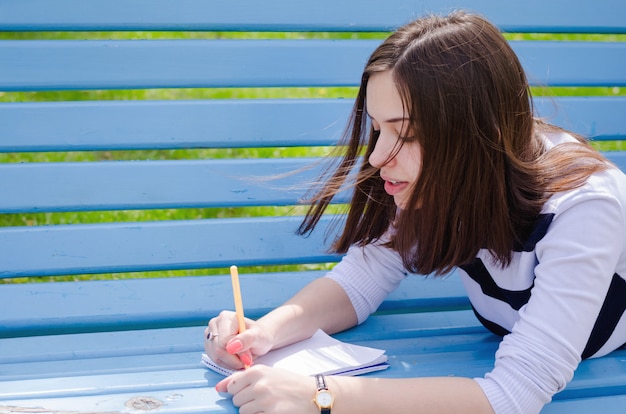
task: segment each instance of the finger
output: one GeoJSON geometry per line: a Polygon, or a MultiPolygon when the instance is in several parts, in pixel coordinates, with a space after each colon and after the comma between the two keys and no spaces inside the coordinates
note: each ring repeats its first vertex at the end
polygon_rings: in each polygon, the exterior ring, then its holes
{"type": "Polygon", "coordinates": [[[253,360],[252,353],[249,351],[245,351],[245,352],[238,354],[238,356],[244,366],[245,367],[249,367],[253,365],[253,360]]]}
{"type": "Polygon", "coordinates": [[[229,340],[225,347],[226,351],[230,354],[234,355],[242,352],[245,351],[243,342],[238,337],[234,337],[229,340]]]}
{"type": "Polygon", "coordinates": [[[230,381],[231,377],[227,377],[218,382],[215,387],[217,392],[221,393],[228,392],[228,385],[230,381]]]}
{"type": "Polygon", "coordinates": [[[217,387],[219,386],[218,390],[223,389],[232,395],[235,395],[242,391],[250,382],[246,371],[240,371],[234,373],[228,377],[219,382],[216,386],[217,387]]]}
{"type": "MultiPolygon", "coordinates": [[[[227,387],[232,396],[232,401],[235,406],[239,407],[239,414],[245,414],[268,413],[276,408],[276,393],[272,394],[273,387],[269,390],[267,382],[261,380],[269,373],[261,366],[237,373],[237,376],[233,375],[231,383],[227,387]]],[[[300,410],[290,411],[291,412],[300,412],[300,410]]],[[[298,405],[301,405],[301,401],[298,401],[298,405]]]]}
{"type": "Polygon", "coordinates": [[[215,326],[215,324],[212,319],[208,324],[207,328],[205,328],[204,333],[204,347],[205,351],[208,355],[213,356],[213,349],[219,349],[219,346],[217,342],[219,335],[215,326]]]}
{"type": "Polygon", "coordinates": [[[238,336],[232,339],[227,343],[225,348],[228,353],[232,355],[237,355],[240,360],[245,367],[250,367],[253,363],[253,355],[250,349],[245,349],[243,342],[239,339],[242,335],[238,335],[238,336]]]}
{"type": "Polygon", "coordinates": [[[238,355],[231,355],[224,352],[221,357],[217,357],[213,360],[219,365],[233,370],[243,370],[245,367],[244,363],[241,360],[238,355]]]}
{"type": "Polygon", "coordinates": [[[237,333],[228,328],[230,324],[227,322],[223,322],[224,320],[228,321],[231,317],[230,313],[232,312],[223,311],[218,316],[210,319],[204,331],[204,346],[208,353],[209,350],[213,348],[217,349],[222,348],[232,336],[237,333]]]}
{"type": "Polygon", "coordinates": [[[253,357],[251,351],[247,350],[241,352],[241,342],[236,339],[232,339],[226,346],[225,350],[226,354],[224,355],[220,353],[222,360],[230,367],[236,369],[240,369],[251,366],[253,362],[253,357]]]}
{"type": "Polygon", "coordinates": [[[210,341],[216,339],[219,334],[216,323],[216,318],[212,318],[208,323],[206,328],[205,328],[204,332],[205,342],[206,340],[210,341]]]}
{"type": "Polygon", "coordinates": [[[238,334],[238,326],[235,312],[229,311],[222,311],[218,317],[214,320],[216,331],[220,336],[218,339],[220,346],[225,346],[228,341],[233,337],[238,334]]]}
{"type": "Polygon", "coordinates": [[[250,350],[255,346],[258,345],[260,331],[253,326],[253,321],[249,321],[252,323],[247,324],[249,328],[245,332],[235,335],[227,340],[225,344],[225,347],[229,353],[233,354],[240,353],[250,350]]]}
{"type": "Polygon", "coordinates": [[[214,318],[209,322],[207,327],[204,331],[204,348],[207,355],[216,363],[221,366],[236,370],[244,369],[245,365],[238,356],[228,353],[224,347],[219,343],[221,342],[220,337],[222,336],[218,331],[217,325],[219,316],[218,318],[214,318]]]}
{"type": "Polygon", "coordinates": [[[250,375],[246,375],[243,373],[240,373],[231,375],[231,380],[226,384],[227,392],[232,395],[232,401],[234,405],[240,408],[240,413],[251,412],[258,412],[253,410],[253,406],[251,404],[255,399],[250,375]]]}

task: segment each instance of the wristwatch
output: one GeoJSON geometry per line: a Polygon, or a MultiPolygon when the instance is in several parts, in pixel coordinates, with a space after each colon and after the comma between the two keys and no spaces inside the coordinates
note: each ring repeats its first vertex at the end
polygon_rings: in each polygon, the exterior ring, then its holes
{"type": "Polygon", "coordinates": [[[313,400],[320,410],[320,414],[330,414],[334,401],[334,397],[328,389],[323,375],[316,375],[315,378],[316,379],[317,391],[315,395],[313,400]]]}

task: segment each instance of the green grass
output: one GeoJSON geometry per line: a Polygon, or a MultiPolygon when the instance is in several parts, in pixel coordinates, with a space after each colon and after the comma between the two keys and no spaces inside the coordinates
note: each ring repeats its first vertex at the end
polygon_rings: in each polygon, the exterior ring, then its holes
{"type": "MultiPolygon", "coordinates": [[[[356,88],[199,88],[192,89],[105,90],[87,91],[17,92],[0,92],[0,102],[82,101],[89,100],[170,100],[213,99],[317,98],[339,98],[352,99],[356,94],[356,88]]],[[[207,209],[200,208],[149,210],[18,214],[0,214],[0,226],[25,226],[79,223],[93,223],[173,220],[193,220],[220,217],[303,214],[303,206],[282,207],[262,207],[207,209]]],[[[143,160],[200,159],[230,157],[289,157],[322,155],[328,152],[329,148],[320,148],[313,151],[309,148],[246,148],[242,149],[187,149],[160,151],[99,151],[36,153],[0,153],[0,163],[43,162],[87,162],[103,160],[143,160]]],[[[388,33],[217,33],[191,32],[48,32],[7,33],[0,31],[0,40],[65,39],[180,39],[185,38],[200,39],[243,38],[268,39],[285,38],[294,39],[309,38],[332,39],[356,38],[367,39],[384,39],[388,33]]],[[[0,281],[0,283],[10,283],[30,281],[116,279],[142,277],[169,277],[226,274],[228,269],[190,269],[192,270],[92,275],[75,275],[51,278],[23,278],[0,281]]],[[[533,94],[552,96],[571,95],[625,96],[626,92],[623,88],[533,88],[533,94]]],[[[508,39],[607,41],[626,41],[626,35],[575,35],[505,34],[508,39]]],[[[281,270],[328,269],[332,264],[313,265],[254,267],[241,268],[241,273],[281,270]]],[[[592,144],[602,150],[626,150],[626,142],[600,142],[592,144]]]]}

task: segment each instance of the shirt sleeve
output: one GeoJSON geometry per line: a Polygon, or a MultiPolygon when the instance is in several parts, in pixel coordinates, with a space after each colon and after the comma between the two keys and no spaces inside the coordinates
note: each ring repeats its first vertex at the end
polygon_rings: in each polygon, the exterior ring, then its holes
{"type": "Polygon", "coordinates": [[[519,414],[539,413],[546,403],[550,402],[554,394],[562,390],[573,377],[602,306],[624,250],[626,226],[623,207],[618,200],[606,195],[593,197],[579,196],[564,200],[547,233],[536,247],[538,264],[535,268],[535,280],[529,301],[520,311],[520,317],[509,335],[505,336],[497,351],[494,369],[483,378],[475,379],[482,388],[496,413],[519,414]]]}
{"type": "Polygon", "coordinates": [[[363,247],[357,246],[352,246],[343,258],[326,276],[338,282],[346,292],[356,312],[359,324],[365,321],[371,313],[375,312],[387,295],[397,288],[400,283],[407,275],[398,253],[389,248],[384,246],[385,238],[363,247]]]}

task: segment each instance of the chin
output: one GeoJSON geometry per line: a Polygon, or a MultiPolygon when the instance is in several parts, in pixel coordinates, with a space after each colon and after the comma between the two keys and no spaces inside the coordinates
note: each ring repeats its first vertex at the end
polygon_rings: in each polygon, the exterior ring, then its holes
{"type": "MultiPolygon", "coordinates": [[[[404,198],[399,198],[394,197],[394,202],[398,209],[403,210],[411,209],[411,208],[407,208],[408,202],[408,200],[404,198]]],[[[423,203],[420,199],[418,199],[417,204],[413,209],[412,207],[413,211],[421,208],[423,203]]]]}
{"type": "Polygon", "coordinates": [[[400,199],[394,198],[394,202],[396,206],[400,209],[405,209],[406,204],[406,200],[402,199],[400,199]]]}

